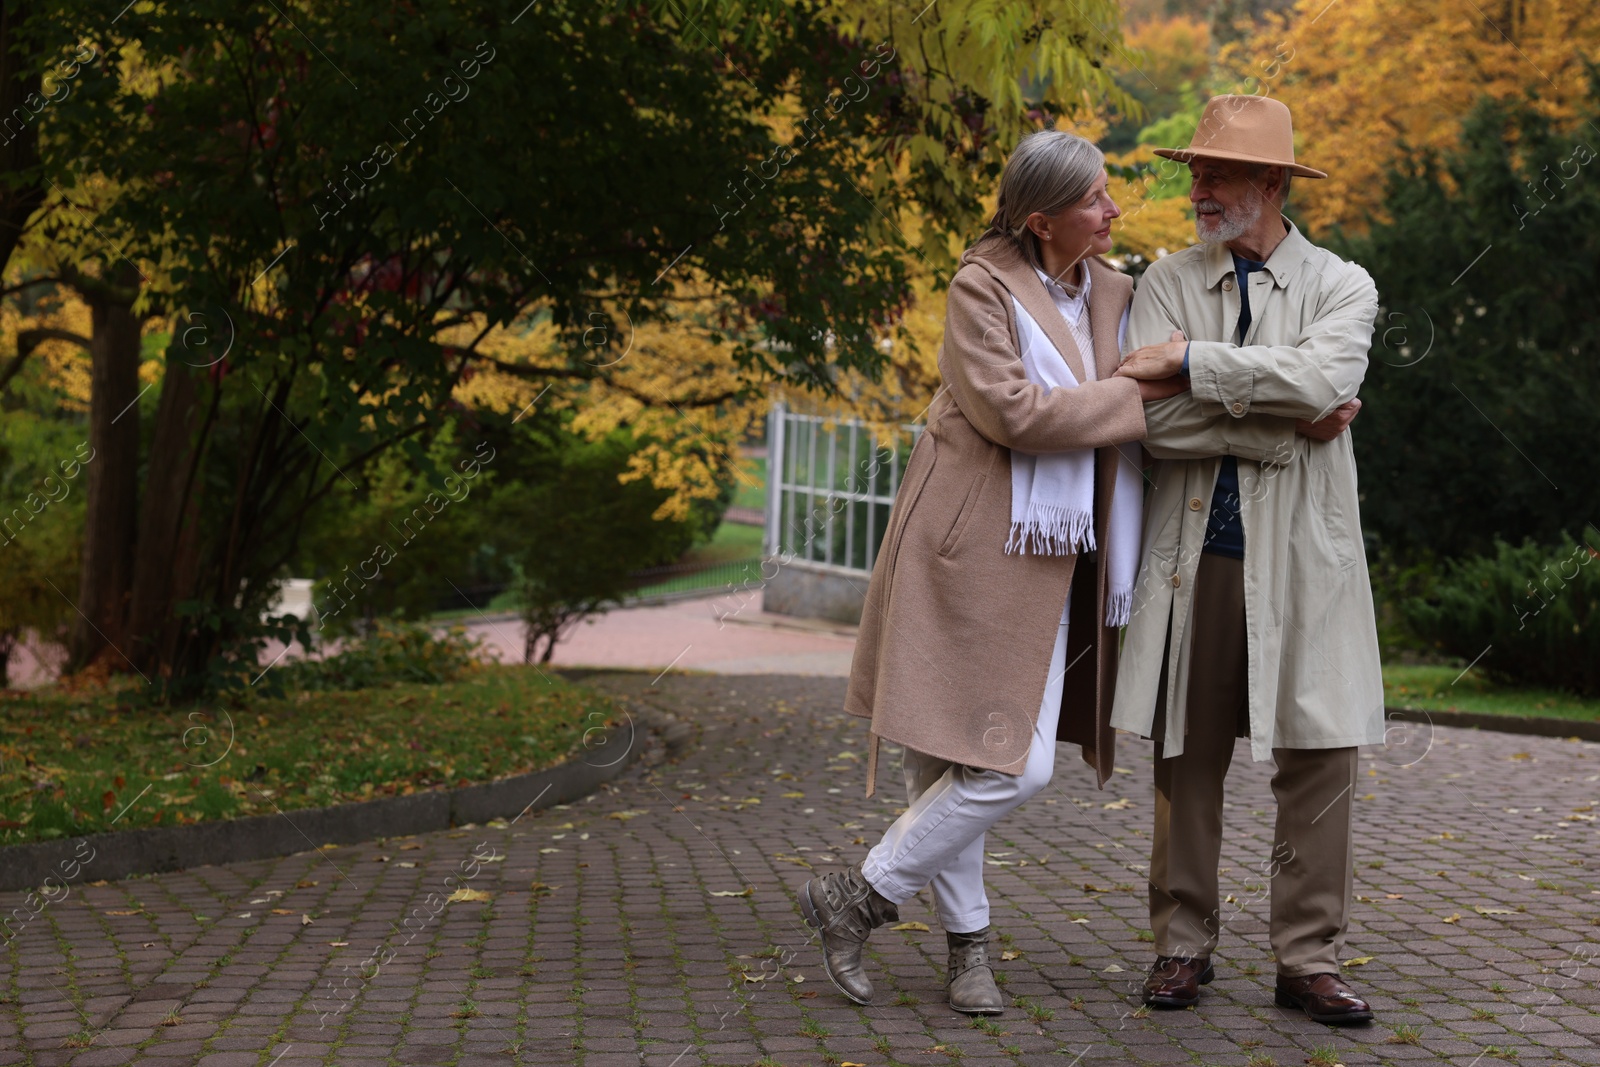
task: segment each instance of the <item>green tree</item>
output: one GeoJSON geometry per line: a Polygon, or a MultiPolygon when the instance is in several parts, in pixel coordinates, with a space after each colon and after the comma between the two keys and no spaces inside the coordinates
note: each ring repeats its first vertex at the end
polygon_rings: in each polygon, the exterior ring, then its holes
{"type": "MultiPolygon", "coordinates": [[[[1102,65],[1118,30],[1114,3],[1003,5],[957,0],[921,10],[870,3],[711,0],[689,13],[673,0],[549,0],[512,12],[436,0],[387,8],[319,4],[304,10],[213,1],[133,6],[111,22],[88,0],[57,0],[35,17],[40,31],[102,43],[68,106],[42,116],[43,172],[74,203],[92,204],[94,234],[143,273],[132,314],[169,316],[173,333],[158,394],[126,416],[148,420],[128,589],[106,591],[107,603],[126,604],[125,649],[140,668],[182,692],[244,672],[263,633],[258,620],[313,516],[341,486],[361,486],[371,460],[397,448],[422,476],[440,476],[426,448],[492,329],[539,313],[566,331],[570,359],[522,372],[579,386],[606,372],[582,341],[594,328],[682,317],[714,325],[750,372],[829,390],[840,367],[876,371],[884,358],[877,343],[906,300],[906,242],[893,218],[902,195],[936,221],[922,236],[938,258],[940,233],[968,235],[1016,134],[1115,89],[1102,65]]],[[[93,524],[85,556],[101,559],[107,528],[93,524]]],[[[736,393],[692,398],[713,407],[736,393]]]]}
{"type": "Polygon", "coordinates": [[[512,568],[519,609],[526,627],[524,662],[549,662],[556,644],[584,619],[621,600],[632,587],[632,572],[672,562],[715,525],[715,514],[702,509],[685,522],[658,521],[651,517],[667,494],[643,480],[620,481],[636,442],[623,430],[595,443],[574,434],[555,419],[528,434],[536,443],[523,456],[536,459],[540,477],[502,479],[493,496],[493,543],[512,568]]]}
{"type": "Polygon", "coordinates": [[[1600,402],[1600,323],[1591,296],[1600,285],[1600,182],[1596,178],[1600,95],[1592,93],[1586,122],[1559,129],[1529,105],[1483,102],[1463,124],[1461,149],[1441,156],[1422,152],[1390,176],[1384,207],[1393,220],[1341,245],[1345,253],[1372,273],[1382,301],[1354,439],[1361,470],[1363,523],[1402,557],[1429,551],[1445,557],[1492,552],[1494,541],[1553,543],[1600,515],[1600,470],[1591,462],[1600,402]]]}

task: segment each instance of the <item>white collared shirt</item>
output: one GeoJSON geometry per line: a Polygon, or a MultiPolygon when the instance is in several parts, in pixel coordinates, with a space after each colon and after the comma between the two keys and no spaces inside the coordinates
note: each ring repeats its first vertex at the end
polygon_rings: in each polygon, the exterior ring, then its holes
{"type": "MultiPolygon", "coordinates": [[[[1040,268],[1034,268],[1055,305],[1072,332],[1083,359],[1086,380],[1095,380],[1097,370],[1089,321],[1085,314],[1089,295],[1092,288],[1092,273],[1085,265],[1081,271],[1083,283],[1076,296],[1069,295],[1067,289],[1040,268]]],[[[1117,340],[1119,353],[1123,352],[1129,318],[1129,308],[1125,307],[1119,323],[1117,340]]]]}

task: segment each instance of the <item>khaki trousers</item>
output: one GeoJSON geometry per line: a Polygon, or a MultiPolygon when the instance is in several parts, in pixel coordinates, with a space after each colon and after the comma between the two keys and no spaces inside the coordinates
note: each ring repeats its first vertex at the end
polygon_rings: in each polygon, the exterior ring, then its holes
{"type": "MultiPolygon", "coordinates": [[[[1150,918],[1158,955],[1207,958],[1215,948],[1223,928],[1260,894],[1247,888],[1225,907],[1219,900],[1218,867],[1221,847],[1224,782],[1239,734],[1248,735],[1248,661],[1242,561],[1203,553],[1196,578],[1184,748],[1180,755],[1164,759],[1160,742],[1156,747],[1156,816],[1150,870],[1150,918]]],[[[1312,750],[1273,748],[1276,770],[1270,783],[1278,805],[1275,836],[1270,854],[1244,882],[1250,887],[1270,883],[1270,941],[1281,976],[1339,972],[1338,953],[1347,925],[1353,886],[1352,800],[1358,764],[1356,747],[1312,750]]]]}

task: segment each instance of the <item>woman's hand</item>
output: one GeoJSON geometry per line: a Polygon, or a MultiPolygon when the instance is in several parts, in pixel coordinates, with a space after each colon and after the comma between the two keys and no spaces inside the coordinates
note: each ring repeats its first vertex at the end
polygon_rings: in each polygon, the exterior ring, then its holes
{"type": "Polygon", "coordinates": [[[1168,378],[1179,375],[1187,346],[1187,340],[1181,331],[1174,330],[1169,341],[1165,343],[1146,346],[1130,353],[1117,369],[1116,375],[1151,381],[1168,378]]]}

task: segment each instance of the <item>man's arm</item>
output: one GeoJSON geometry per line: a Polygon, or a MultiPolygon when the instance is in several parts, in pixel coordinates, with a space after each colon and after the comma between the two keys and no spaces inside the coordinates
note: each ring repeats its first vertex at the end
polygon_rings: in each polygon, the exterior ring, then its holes
{"type": "Polygon", "coordinates": [[[1318,317],[1305,328],[1297,344],[1237,346],[1219,342],[1193,342],[1189,350],[1190,383],[1195,396],[1237,416],[1253,412],[1316,422],[1355,398],[1364,377],[1378,307],[1376,287],[1365,271],[1356,267],[1345,272],[1318,317]]]}
{"type": "MultiPolygon", "coordinates": [[[[1153,457],[1165,459],[1195,459],[1229,455],[1259,462],[1288,463],[1296,454],[1294,420],[1267,414],[1252,414],[1233,418],[1220,404],[1204,402],[1191,391],[1145,404],[1146,435],[1144,446],[1153,457]]],[[[1128,351],[1168,341],[1182,327],[1164,289],[1147,275],[1134,294],[1125,344],[1128,351]]]]}

